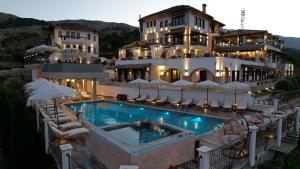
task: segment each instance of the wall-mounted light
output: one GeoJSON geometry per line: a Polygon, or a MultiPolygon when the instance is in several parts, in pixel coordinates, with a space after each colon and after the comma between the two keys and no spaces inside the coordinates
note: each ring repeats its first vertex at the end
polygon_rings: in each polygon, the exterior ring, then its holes
{"type": "Polygon", "coordinates": [[[162,69],[161,68],[160,73],[161,76],[164,75],[164,70],[162,69]]]}
{"type": "Polygon", "coordinates": [[[184,76],[189,76],[189,74],[188,69],[185,69],[184,76]]]}

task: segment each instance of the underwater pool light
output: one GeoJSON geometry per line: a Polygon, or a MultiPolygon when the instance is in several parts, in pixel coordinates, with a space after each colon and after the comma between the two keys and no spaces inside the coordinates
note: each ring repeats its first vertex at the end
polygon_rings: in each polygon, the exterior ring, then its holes
{"type": "Polygon", "coordinates": [[[170,115],[170,113],[169,112],[165,112],[164,115],[170,115]]]}
{"type": "Polygon", "coordinates": [[[140,107],[139,110],[144,110],[144,108],[142,107],[140,107]]]}

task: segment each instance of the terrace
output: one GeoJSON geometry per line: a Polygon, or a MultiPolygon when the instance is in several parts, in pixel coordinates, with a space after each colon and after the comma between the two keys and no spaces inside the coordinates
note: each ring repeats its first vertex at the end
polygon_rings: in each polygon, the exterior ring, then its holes
{"type": "MultiPolygon", "coordinates": [[[[296,144],[293,140],[298,139],[300,111],[298,107],[293,107],[289,108],[285,107],[281,108],[283,104],[279,104],[280,109],[276,110],[276,100],[273,101],[275,105],[269,105],[269,109],[267,112],[267,107],[263,107],[262,110],[249,110],[234,112],[233,110],[225,111],[222,109],[204,109],[191,106],[184,109],[172,106],[168,104],[160,105],[155,105],[152,103],[129,102],[121,100],[117,100],[116,106],[123,104],[132,107],[142,107],[147,110],[152,108],[171,112],[176,111],[188,115],[199,116],[200,113],[203,117],[215,116],[225,118],[221,126],[215,128],[211,131],[202,135],[191,135],[187,134],[186,137],[182,137],[180,142],[175,141],[176,146],[168,147],[168,143],[159,149],[161,153],[155,154],[159,150],[146,150],[152,155],[146,158],[147,152],[144,159],[148,159],[142,163],[138,161],[144,158],[137,158],[135,162],[129,163],[125,161],[117,161],[125,153],[114,146],[113,151],[109,150],[110,145],[100,141],[108,138],[105,132],[120,128],[117,123],[111,126],[95,127],[87,117],[96,117],[91,114],[88,116],[91,107],[87,107],[83,110],[84,114],[76,118],[74,113],[64,106],[67,100],[60,100],[60,108],[64,113],[73,116],[74,121],[78,121],[82,123],[90,132],[83,137],[67,139],[63,137],[59,137],[50,126],[50,121],[46,119],[45,115],[51,112],[51,102],[35,104],[35,108],[37,113],[37,131],[42,133],[45,144],[45,150],[52,154],[58,165],[58,168],[66,169],[77,168],[88,168],[92,167],[101,168],[110,168],[113,166],[109,162],[113,158],[113,165],[118,165],[113,168],[128,164],[137,165],[141,168],[148,168],[155,163],[159,166],[165,165],[170,166],[170,164],[179,168],[196,168],[202,169],[213,168],[217,169],[226,167],[239,168],[245,166],[253,166],[259,161],[264,159],[266,152],[270,153],[270,150],[288,153],[294,148],[296,144]],[[163,152],[169,153],[175,150],[178,152],[185,151],[185,155],[176,160],[168,160],[163,152]],[[103,139],[99,139],[98,133],[100,132],[103,139]],[[107,158],[103,158],[103,152],[107,158]],[[164,159],[163,164],[160,159],[164,159]],[[179,148],[183,146],[184,150],[179,148]],[[111,155],[115,157],[108,157],[111,155]]],[[[99,97],[100,102],[89,102],[99,104],[103,99],[112,101],[112,103],[116,102],[115,98],[106,97],[99,97]]],[[[145,146],[141,149],[132,149],[129,147],[125,150],[132,153],[138,150],[139,151],[146,147],[145,146]]],[[[187,129],[178,129],[182,131],[189,133],[187,129]]],[[[103,105],[98,108],[104,108],[107,106],[103,105]]],[[[79,101],[79,105],[86,104],[79,101]]],[[[121,124],[126,127],[129,124],[121,124]]],[[[117,141],[116,145],[121,145],[117,141]]],[[[201,127],[206,124],[200,124],[201,127]]],[[[172,157],[177,153],[174,152],[172,157]]],[[[146,146],[151,146],[152,143],[146,146]]],[[[134,156],[131,159],[138,157],[134,156]]],[[[121,110],[127,108],[123,107],[121,110]]],[[[167,121],[166,125],[169,125],[167,121]]]]}

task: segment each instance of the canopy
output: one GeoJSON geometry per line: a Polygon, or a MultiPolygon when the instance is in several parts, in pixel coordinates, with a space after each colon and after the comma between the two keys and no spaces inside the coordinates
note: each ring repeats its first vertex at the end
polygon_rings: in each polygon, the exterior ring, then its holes
{"type": "Polygon", "coordinates": [[[195,83],[193,83],[189,81],[183,80],[179,80],[171,84],[171,86],[180,87],[181,87],[181,101],[183,101],[183,87],[191,86],[195,83]]]}
{"type": "Polygon", "coordinates": [[[195,83],[193,83],[189,81],[183,80],[179,80],[171,84],[171,86],[180,87],[191,86],[195,83]]]}
{"type": "Polygon", "coordinates": [[[40,45],[27,50],[25,51],[28,53],[35,53],[46,52],[50,52],[54,49],[52,47],[44,44],[42,45],[40,45]]]}
{"type": "Polygon", "coordinates": [[[169,82],[159,79],[154,79],[156,80],[151,80],[149,83],[157,86],[157,91],[158,91],[157,95],[157,99],[160,99],[160,95],[159,97],[160,93],[159,94],[160,89],[160,85],[169,84],[169,82]]]}
{"type": "Polygon", "coordinates": [[[230,90],[234,90],[234,95],[235,105],[237,105],[237,101],[236,103],[237,99],[236,92],[242,90],[250,90],[251,86],[250,88],[250,85],[243,83],[235,81],[233,82],[232,82],[222,85],[222,88],[225,89],[230,90]]]}
{"type": "Polygon", "coordinates": [[[222,85],[223,90],[224,89],[235,90],[235,91],[240,90],[248,90],[250,89],[250,85],[248,85],[248,84],[235,81],[233,82],[232,82],[222,85]]]}
{"type": "Polygon", "coordinates": [[[213,82],[209,80],[207,80],[196,84],[196,86],[206,88],[207,89],[206,92],[207,92],[206,95],[207,96],[206,99],[206,104],[208,104],[208,90],[209,88],[220,87],[220,84],[213,82]]]}
{"type": "Polygon", "coordinates": [[[220,84],[219,84],[215,82],[209,81],[211,80],[207,80],[196,84],[196,86],[206,88],[220,87],[220,84]]]}
{"type": "Polygon", "coordinates": [[[140,94],[140,85],[143,84],[148,84],[149,82],[145,80],[139,78],[134,80],[129,82],[129,84],[134,84],[138,85],[138,91],[139,93],[138,97],[142,96],[140,94]]]}
{"type": "Polygon", "coordinates": [[[46,80],[42,79],[43,80],[36,80],[25,85],[25,91],[28,92],[40,89],[41,88],[45,88],[52,84],[53,83],[51,83],[46,80]]]}
{"type": "Polygon", "coordinates": [[[71,88],[59,85],[53,84],[52,84],[47,87],[47,88],[38,91],[40,92],[34,95],[29,97],[27,101],[27,106],[31,106],[31,103],[34,101],[40,101],[53,99],[65,96],[66,97],[73,97],[74,95],[74,90],[71,88]]]}

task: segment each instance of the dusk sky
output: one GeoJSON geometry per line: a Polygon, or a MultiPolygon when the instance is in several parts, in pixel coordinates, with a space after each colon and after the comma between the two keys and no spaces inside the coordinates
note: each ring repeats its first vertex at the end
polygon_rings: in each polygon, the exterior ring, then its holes
{"type": "Polygon", "coordinates": [[[138,17],[140,13],[143,16],[177,5],[190,5],[201,10],[203,2],[207,4],[207,13],[211,15],[217,20],[226,24],[225,28],[234,29],[240,28],[240,13],[242,8],[246,9],[245,29],[258,29],[269,30],[271,33],[286,36],[300,37],[300,22],[296,19],[300,14],[299,10],[300,2],[299,0],[218,0],[84,0],[0,0],[0,12],[10,13],[22,17],[27,17],[48,20],[75,19],[80,19],[99,20],[113,22],[123,22],[134,26],[138,26],[138,17]]]}

